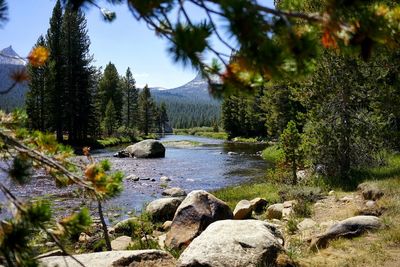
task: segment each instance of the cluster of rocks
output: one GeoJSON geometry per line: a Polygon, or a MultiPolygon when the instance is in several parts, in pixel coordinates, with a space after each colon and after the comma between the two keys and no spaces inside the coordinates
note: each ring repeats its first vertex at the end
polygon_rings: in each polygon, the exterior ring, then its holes
{"type": "MultiPolygon", "coordinates": [[[[227,204],[204,190],[193,191],[186,195],[185,191],[179,188],[168,188],[163,193],[166,197],[152,201],[146,208],[146,212],[152,215],[153,221],[163,223],[161,232],[157,234],[158,242],[161,248],[174,249],[184,251],[176,261],[169,253],[162,250],[151,250],[125,251],[131,242],[131,238],[127,236],[120,236],[112,241],[112,247],[114,251],[76,255],[77,259],[88,266],[178,266],[183,267],[198,266],[291,266],[278,264],[277,260],[281,255],[285,255],[285,243],[281,223],[290,219],[298,202],[294,200],[269,205],[265,199],[242,200],[238,202],[233,212],[227,204]],[[256,220],[253,216],[262,213],[268,220],[256,220]]],[[[340,237],[350,237],[359,235],[366,231],[376,230],[382,227],[382,222],[378,217],[369,215],[361,215],[345,219],[329,226],[325,232],[314,236],[311,241],[311,248],[323,248],[327,246],[330,240],[340,237]]],[[[52,266],[77,266],[72,258],[59,256],[41,258],[42,263],[52,266]]],[[[378,189],[365,186],[360,188],[361,194],[366,202],[378,200],[384,193],[378,189]]],[[[296,226],[300,232],[315,228],[318,223],[307,217],[296,226]]],[[[137,218],[130,218],[116,224],[110,231],[117,233],[123,233],[130,220],[137,220],[137,218]]]]}

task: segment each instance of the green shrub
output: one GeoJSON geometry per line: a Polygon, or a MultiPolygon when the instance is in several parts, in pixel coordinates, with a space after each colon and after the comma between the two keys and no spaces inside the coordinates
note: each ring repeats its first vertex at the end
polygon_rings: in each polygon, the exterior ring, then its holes
{"type": "Polygon", "coordinates": [[[276,144],[265,148],[262,152],[262,157],[263,159],[272,163],[276,164],[279,162],[283,161],[284,157],[284,153],[282,149],[276,144]]]}

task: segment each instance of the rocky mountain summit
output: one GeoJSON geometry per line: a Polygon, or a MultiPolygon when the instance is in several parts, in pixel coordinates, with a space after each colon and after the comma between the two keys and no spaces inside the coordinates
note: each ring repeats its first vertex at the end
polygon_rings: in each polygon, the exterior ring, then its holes
{"type": "MultiPolygon", "coordinates": [[[[19,56],[13,49],[11,46],[10,46],[0,51],[0,91],[3,91],[7,89],[15,82],[11,79],[11,75],[15,72],[20,70],[26,67],[26,63],[24,59],[19,56]]],[[[28,86],[27,83],[20,83],[15,86],[8,94],[0,95],[0,109],[7,111],[10,111],[18,107],[22,107],[25,103],[25,97],[28,90],[28,86]]]]}

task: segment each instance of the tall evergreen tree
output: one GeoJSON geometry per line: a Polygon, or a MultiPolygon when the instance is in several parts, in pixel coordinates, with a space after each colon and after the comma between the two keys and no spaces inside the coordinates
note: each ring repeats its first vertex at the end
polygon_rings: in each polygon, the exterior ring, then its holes
{"type": "Polygon", "coordinates": [[[56,135],[59,142],[63,140],[63,132],[65,116],[65,90],[63,81],[64,77],[63,68],[64,63],[63,60],[63,47],[62,32],[63,14],[60,0],[57,0],[56,4],[53,10],[52,16],[50,20],[50,27],[47,32],[46,39],[50,53],[48,64],[50,69],[46,83],[47,83],[47,89],[49,97],[49,106],[46,108],[49,115],[49,119],[52,126],[51,129],[56,131],[56,135]]]}
{"type": "Polygon", "coordinates": [[[161,128],[161,132],[164,133],[166,132],[166,129],[168,125],[169,120],[167,112],[166,104],[164,102],[162,103],[161,104],[159,110],[160,122],[161,128]]]}
{"type": "Polygon", "coordinates": [[[99,83],[99,91],[100,111],[103,118],[104,118],[107,105],[110,100],[114,103],[115,109],[117,116],[119,125],[122,121],[123,96],[120,79],[117,69],[113,63],[109,62],[105,68],[103,75],[99,83]]]}
{"type": "Polygon", "coordinates": [[[67,6],[64,13],[62,28],[63,48],[64,74],[63,85],[65,89],[65,97],[64,101],[65,107],[66,128],[71,142],[75,142],[83,140],[87,138],[89,130],[91,114],[94,112],[93,107],[93,95],[91,91],[92,87],[92,80],[93,70],[90,65],[92,59],[89,53],[90,40],[87,34],[86,24],[86,20],[82,12],[73,10],[70,6],[67,6]]]}
{"type": "Polygon", "coordinates": [[[115,107],[111,99],[110,99],[107,105],[103,122],[104,124],[104,128],[108,136],[112,136],[114,133],[117,127],[117,116],[116,112],[115,107]]]}
{"type": "Polygon", "coordinates": [[[125,101],[124,105],[125,121],[125,126],[129,128],[133,128],[137,126],[138,114],[138,89],[137,89],[135,84],[136,82],[132,75],[130,68],[128,67],[125,77],[123,79],[123,88],[125,101]]]}
{"type": "MultiPolygon", "coordinates": [[[[30,77],[29,86],[29,90],[27,94],[26,101],[26,107],[27,113],[29,120],[29,128],[42,131],[48,130],[46,128],[47,124],[47,120],[49,113],[47,109],[47,105],[48,101],[46,91],[46,73],[48,72],[48,68],[45,64],[45,66],[36,67],[28,64],[28,72],[30,77]]],[[[35,46],[36,47],[41,46],[45,46],[45,40],[43,36],[40,36],[35,46]]]]}
{"type": "Polygon", "coordinates": [[[139,130],[143,132],[145,135],[149,135],[148,134],[151,129],[153,125],[154,115],[154,104],[152,99],[151,96],[150,90],[147,85],[146,85],[140,93],[139,96],[139,130]]]}

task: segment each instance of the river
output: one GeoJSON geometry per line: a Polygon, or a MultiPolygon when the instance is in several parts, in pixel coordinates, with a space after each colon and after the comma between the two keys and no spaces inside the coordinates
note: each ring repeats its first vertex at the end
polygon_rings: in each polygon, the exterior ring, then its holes
{"type": "MultiPolygon", "coordinates": [[[[113,170],[122,170],[126,176],[133,174],[142,179],[138,181],[124,180],[124,190],[121,195],[108,201],[105,205],[105,209],[110,217],[124,217],[127,212],[135,210],[140,211],[144,205],[154,199],[159,198],[166,185],[160,181],[160,176],[167,176],[172,180],[168,183],[168,187],[180,187],[189,192],[196,189],[203,189],[209,191],[225,187],[264,179],[266,170],[270,166],[256,153],[265,148],[265,144],[234,143],[221,140],[193,136],[173,135],[168,135],[161,138],[166,147],[166,153],[165,158],[153,159],[113,158],[113,154],[122,147],[116,147],[92,151],[95,160],[110,159],[113,170]],[[197,142],[195,146],[178,146],[181,141],[197,142]]],[[[83,205],[93,205],[70,189],[59,189],[54,186],[52,181],[45,176],[37,175],[29,184],[22,186],[8,184],[13,192],[22,197],[35,196],[33,197],[48,196],[53,199],[56,212],[67,213],[83,205]]],[[[6,178],[0,177],[3,182],[6,178]]]]}

